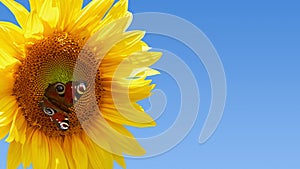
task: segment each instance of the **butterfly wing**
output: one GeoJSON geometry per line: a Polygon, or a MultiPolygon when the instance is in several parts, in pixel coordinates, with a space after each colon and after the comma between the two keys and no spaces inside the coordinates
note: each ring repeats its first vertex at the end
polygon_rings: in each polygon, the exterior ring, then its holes
{"type": "Polygon", "coordinates": [[[67,95],[66,99],[67,101],[71,101],[75,104],[86,91],[87,90],[87,86],[86,82],[82,81],[73,81],[75,82],[69,81],[71,82],[66,83],[66,88],[68,92],[66,93],[67,95]]]}
{"type": "Polygon", "coordinates": [[[60,82],[54,83],[49,85],[45,91],[44,96],[50,100],[51,102],[65,111],[68,111],[68,108],[72,107],[74,103],[76,103],[85,92],[87,87],[85,82],[77,81],[74,82],[70,81],[65,84],[64,84],[60,82]]]}
{"type": "Polygon", "coordinates": [[[59,129],[64,130],[68,130],[69,126],[69,124],[68,113],[72,113],[71,112],[69,108],[73,106],[74,103],[78,101],[80,97],[84,94],[87,88],[85,82],[78,81],[74,82],[70,81],[65,84],[58,82],[51,84],[47,87],[45,91],[43,100],[41,102],[41,107],[44,113],[50,116],[51,121],[52,121],[57,125],[59,129]]]}
{"type": "Polygon", "coordinates": [[[51,117],[50,117],[52,121],[56,122],[55,123],[59,128],[60,129],[66,131],[64,130],[68,130],[69,126],[69,120],[67,115],[65,114],[67,113],[62,112],[58,112],[56,113],[51,117]]]}
{"type": "Polygon", "coordinates": [[[68,130],[69,126],[69,122],[67,113],[62,110],[58,107],[53,104],[52,104],[45,96],[41,102],[41,107],[44,113],[49,116],[51,121],[52,121],[57,125],[60,130],[68,130]]]}

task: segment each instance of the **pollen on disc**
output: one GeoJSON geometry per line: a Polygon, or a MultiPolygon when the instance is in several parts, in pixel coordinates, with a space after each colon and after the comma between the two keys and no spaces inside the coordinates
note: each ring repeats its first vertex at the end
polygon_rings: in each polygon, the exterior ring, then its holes
{"type": "MultiPolygon", "coordinates": [[[[65,131],[59,130],[56,124],[42,111],[40,103],[44,96],[45,90],[49,84],[59,82],[65,83],[69,81],[73,81],[73,75],[74,71],[79,71],[77,79],[87,81],[91,79],[95,79],[95,77],[89,77],[91,74],[92,67],[94,67],[96,62],[94,57],[94,53],[84,47],[85,40],[66,33],[54,33],[54,34],[38,41],[26,48],[26,56],[21,65],[18,69],[15,75],[16,79],[13,90],[13,95],[16,96],[19,106],[22,110],[24,116],[30,126],[35,127],[39,129],[49,136],[58,136],[75,134],[83,131],[82,128],[77,118],[77,115],[72,108],[69,116],[69,129],[65,131]],[[85,60],[81,61],[83,63],[80,67],[81,70],[74,70],[75,65],[78,61],[79,54],[84,55],[85,60]]],[[[80,112],[81,118],[87,119],[91,118],[86,113],[80,112]]],[[[94,80],[93,82],[96,86],[101,84],[100,80],[94,80]]],[[[100,95],[102,89],[98,86],[96,92],[100,95]]],[[[100,72],[98,72],[96,76],[100,76],[100,72]]],[[[100,79],[100,77],[96,77],[96,79],[100,79]]]]}

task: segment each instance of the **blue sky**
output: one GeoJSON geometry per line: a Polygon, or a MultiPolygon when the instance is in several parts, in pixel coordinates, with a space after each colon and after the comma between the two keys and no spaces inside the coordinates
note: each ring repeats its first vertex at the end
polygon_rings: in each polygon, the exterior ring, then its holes
{"type": "MultiPolygon", "coordinates": [[[[210,85],[208,76],[203,64],[198,60],[196,55],[185,45],[171,38],[155,35],[146,35],[144,40],[153,47],[168,50],[180,57],[189,66],[197,80],[201,95],[200,110],[194,126],[191,131],[183,141],[174,148],[163,154],[149,158],[136,159],[128,158],[127,165],[129,169],[165,169],[169,168],[176,169],[228,169],[284,169],[300,169],[300,78],[299,74],[300,54],[299,40],[300,36],[300,2],[295,0],[261,1],[257,0],[247,1],[230,0],[224,1],[213,0],[209,1],[193,0],[180,1],[168,0],[130,0],[130,9],[133,13],[146,12],[159,12],[172,14],[190,21],[206,34],[216,49],[223,64],[227,80],[227,99],[224,114],[220,124],[212,137],[204,144],[198,144],[198,138],[210,105],[210,85]]],[[[172,125],[178,114],[180,95],[176,81],[163,71],[162,75],[153,77],[154,82],[157,83],[157,89],[164,91],[168,101],[164,112],[157,120],[158,127],[147,129],[129,129],[138,137],[153,136],[161,133],[172,125]]],[[[13,21],[13,17],[0,5],[0,20],[13,21]]],[[[7,144],[1,141],[0,145],[1,151],[0,156],[4,159],[6,158],[7,144]]],[[[5,160],[0,160],[0,168],[5,168],[5,160]]],[[[141,102],[147,110],[149,104],[145,101],[141,102]]]]}
{"type": "MultiPolygon", "coordinates": [[[[155,45],[164,47],[178,55],[187,62],[197,77],[200,88],[201,96],[200,113],[195,126],[183,142],[170,151],[160,156],[143,160],[128,160],[128,168],[157,168],[162,169],[167,168],[180,169],[184,168],[197,169],[201,168],[210,169],[230,168],[235,169],[244,168],[269,169],[279,169],[286,168],[293,169],[300,168],[300,147],[299,143],[300,137],[299,131],[300,127],[299,118],[300,108],[299,104],[300,98],[299,79],[300,48],[299,50],[300,26],[299,22],[300,17],[299,2],[295,1],[239,1],[235,0],[223,1],[198,1],[194,0],[186,1],[149,1],[131,1],[131,7],[134,12],[152,11],[170,13],[188,20],[194,24],[206,34],[214,45],[223,63],[227,79],[227,102],[223,118],[213,137],[203,145],[197,144],[197,139],[207,112],[209,95],[207,91],[209,87],[207,76],[201,64],[195,60],[192,53],[171,40],[168,44],[165,39],[161,43],[154,41],[155,45]]],[[[172,118],[171,114],[158,122],[168,122],[167,118],[172,118]]],[[[158,87],[171,84],[159,84],[158,87]]]]}

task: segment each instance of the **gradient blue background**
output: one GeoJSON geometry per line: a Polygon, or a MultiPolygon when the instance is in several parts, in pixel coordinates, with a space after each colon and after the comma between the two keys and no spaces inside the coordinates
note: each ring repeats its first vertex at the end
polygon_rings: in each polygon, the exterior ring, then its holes
{"type": "MultiPolygon", "coordinates": [[[[268,0],[262,1],[257,0],[247,1],[230,0],[224,1],[213,0],[209,1],[193,0],[180,1],[168,0],[130,0],[130,9],[133,13],[144,12],[160,12],[173,14],[188,20],[201,29],[211,40],[218,52],[225,68],[228,88],[227,102],[223,118],[218,128],[209,141],[202,145],[198,143],[198,138],[209,108],[210,90],[209,81],[206,71],[195,55],[185,46],[177,41],[166,37],[147,35],[144,39],[153,47],[166,49],[178,55],[190,66],[198,81],[201,94],[201,106],[198,118],[194,127],[187,137],[173,149],[159,156],[143,159],[127,159],[127,165],[129,169],[220,169],[300,169],[300,163],[300,58],[300,2],[295,0],[275,1],[268,0]]],[[[152,136],[162,132],[170,126],[178,114],[179,93],[176,81],[163,72],[162,76],[152,77],[158,88],[164,90],[168,98],[168,102],[165,113],[157,120],[158,127],[149,129],[130,129],[137,137],[152,136]]],[[[6,162],[7,144],[1,140],[0,147],[0,169],[5,168],[6,162]]],[[[14,17],[0,4],[0,20],[14,21],[14,17]]],[[[147,108],[149,104],[145,101],[141,103],[147,108]]]]}

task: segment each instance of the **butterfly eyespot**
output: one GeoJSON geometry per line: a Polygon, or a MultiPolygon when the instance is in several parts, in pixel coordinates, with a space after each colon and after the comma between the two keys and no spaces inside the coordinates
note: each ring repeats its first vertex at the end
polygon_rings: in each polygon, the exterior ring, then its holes
{"type": "Polygon", "coordinates": [[[61,83],[57,83],[56,85],[55,83],[55,87],[54,85],[56,92],[60,95],[66,94],[65,93],[65,85],[61,83]]]}
{"type": "Polygon", "coordinates": [[[85,92],[87,88],[86,89],[86,84],[82,82],[81,83],[77,85],[77,93],[81,95],[85,93],[83,92],[85,92]]]}
{"type": "Polygon", "coordinates": [[[52,116],[57,112],[53,109],[48,107],[43,107],[43,112],[48,115],[51,116],[52,116]]]}
{"type": "Polygon", "coordinates": [[[59,123],[59,126],[61,130],[66,130],[70,127],[69,126],[68,122],[62,121],[64,122],[59,123]]]}

